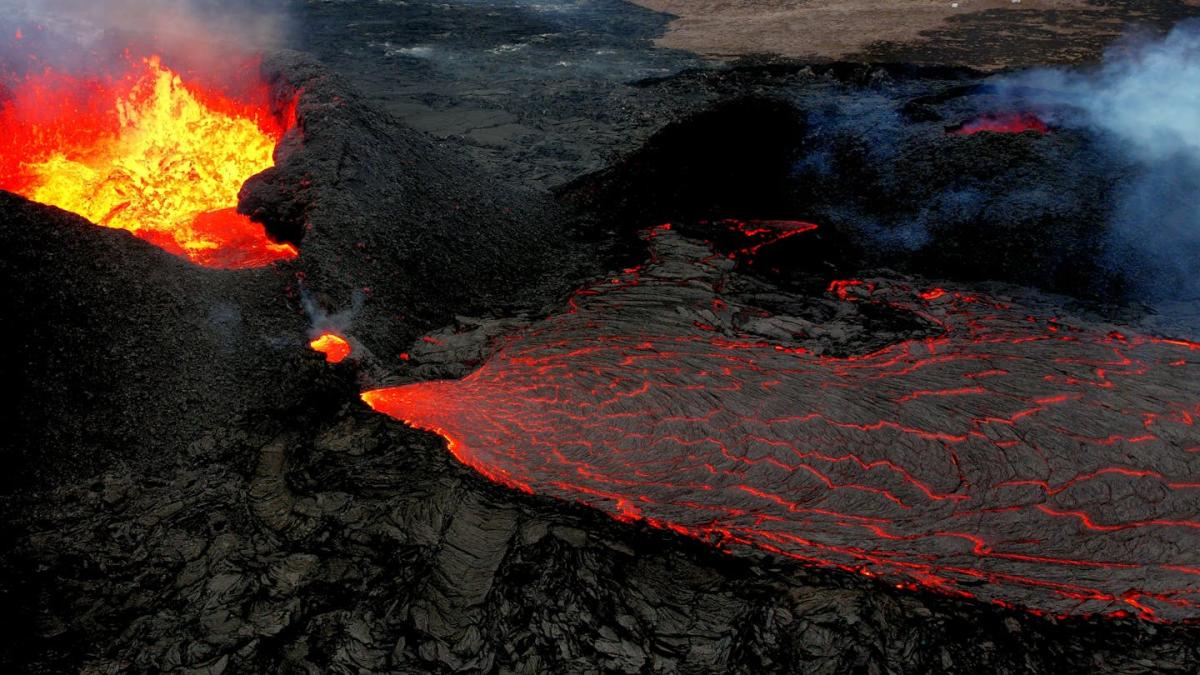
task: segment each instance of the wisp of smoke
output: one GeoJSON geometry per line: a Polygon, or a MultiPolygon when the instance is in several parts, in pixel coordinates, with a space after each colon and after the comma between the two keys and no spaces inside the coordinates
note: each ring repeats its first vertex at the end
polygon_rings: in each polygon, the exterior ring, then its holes
{"type": "Polygon", "coordinates": [[[336,312],[328,312],[301,281],[299,288],[302,307],[310,319],[310,337],[316,337],[325,332],[331,331],[344,335],[348,334],[351,328],[355,317],[360,314],[366,300],[365,294],[357,290],[353,293],[350,307],[336,312]]]}
{"type": "Polygon", "coordinates": [[[1179,25],[1160,41],[1125,41],[1109,51],[1103,64],[1092,71],[1036,70],[1001,79],[999,89],[1036,108],[1061,127],[1084,127],[1097,134],[1132,167],[1132,173],[1118,190],[1118,205],[1110,224],[1112,264],[1119,266],[1138,291],[1150,298],[1200,297],[1200,46],[1200,23],[1191,22],[1179,25]]]}

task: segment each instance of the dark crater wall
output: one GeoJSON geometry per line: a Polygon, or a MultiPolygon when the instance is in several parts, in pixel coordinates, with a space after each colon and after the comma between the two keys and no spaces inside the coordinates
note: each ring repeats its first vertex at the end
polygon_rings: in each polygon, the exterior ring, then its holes
{"type": "Polygon", "coordinates": [[[306,320],[282,302],[287,280],[283,269],[234,272],[207,270],[187,263],[123,231],[98,227],[76,216],[4,193],[0,194],[0,237],[5,253],[0,259],[6,350],[2,376],[16,388],[4,410],[6,470],[0,480],[5,490],[87,476],[112,462],[139,468],[186,447],[202,430],[224,424],[232,410],[286,404],[291,392],[307,389],[322,371],[313,359],[302,358],[306,320]],[[265,372],[275,386],[262,386],[265,372]]]}
{"type": "Polygon", "coordinates": [[[362,304],[345,330],[381,357],[395,357],[414,336],[413,327],[446,321],[456,313],[512,310],[521,304],[520,291],[576,271],[569,244],[571,226],[566,213],[544,195],[486,173],[460,156],[456,147],[434,141],[363,102],[358,92],[341,82],[340,78],[299,53],[283,53],[264,64],[264,71],[283,97],[299,90],[298,129],[284,143],[277,166],[248,181],[241,195],[241,210],[264,222],[273,236],[299,244],[301,284],[325,312],[336,313],[362,304]]]}

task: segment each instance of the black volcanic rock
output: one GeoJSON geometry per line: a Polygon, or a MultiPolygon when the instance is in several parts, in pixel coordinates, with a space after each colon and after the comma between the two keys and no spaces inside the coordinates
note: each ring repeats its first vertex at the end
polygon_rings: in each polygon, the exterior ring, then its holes
{"type": "Polygon", "coordinates": [[[1107,229],[1119,204],[1113,195],[1131,177],[1128,161],[1085,130],[1056,128],[1047,133],[955,135],[951,129],[980,115],[1007,111],[1012,103],[990,93],[982,76],[961,69],[843,64],[814,65],[749,61],[727,70],[685,72],[677,77],[641,83],[656,96],[676,101],[665,121],[644,145],[627,150],[613,167],[578,178],[559,190],[566,202],[587,206],[603,205],[596,216],[605,228],[628,233],[666,221],[728,218],[804,220],[823,226],[821,254],[798,258],[792,269],[826,265],[845,277],[880,265],[930,277],[1006,281],[1106,302],[1128,301],[1128,268],[1115,263],[1107,229]],[[699,92],[719,96],[722,102],[709,108],[699,92]]]}
{"type": "Polygon", "coordinates": [[[302,254],[296,268],[303,273],[303,286],[329,314],[361,305],[350,326],[342,327],[373,352],[392,356],[412,338],[407,327],[426,322],[447,320],[455,313],[512,307],[520,303],[516,292],[553,274],[572,271],[568,242],[571,227],[566,214],[546,196],[487,174],[463,158],[455,147],[434,141],[363,102],[360,95],[338,77],[301,53],[283,52],[264,63],[264,74],[282,101],[298,93],[297,126],[279,147],[277,166],[254,177],[243,188],[240,210],[263,222],[275,237],[298,244],[302,254]]]}
{"type": "Polygon", "coordinates": [[[1194,627],[1155,626],[1134,620],[1056,621],[994,606],[908,592],[858,575],[812,570],[765,555],[731,557],[667,533],[617,523],[596,512],[502,489],[454,462],[432,435],[420,434],[355,405],[309,400],[200,435],[176,460],[169,478],[151,479],[137,472],[111,471],[39,495],[4,499],[14,545],[4,548],[5,639],[0,660],[42,671],[208,669],[230,671],[345,672],[757,672],[1042,672],[1053,669],[1069,672],[1191,673],[1200,661],[1194,627]]]}
{"type": "Polygon", "coordinates": [[[865,576],[809,568],[759,552],[733,557],[673,534],[615,522],[599,512],[502,488],[457,463],[438,439],[368,411],[356,398],[364,377],[425,331],[481,308],[516,314],[561,302],[581,255],[605,249],[570,243],[570,211],[472,168],[452,147],[423,138],[381,113],[310,60],[286,53],[267,64],[283,98],[300,88],[300,135],[285,142],[277,168],[250,183],[242,203],[280,235],[300,242],[301,258],[263,270],[230,272],[196,269],[132,237],[14,197],[0,195],[0,276],[7,348],[4,374],[21,399],[5,409],[3,455],[7,483],[1,495],[0,664],[13,671],[361,672],[1031,672],[1195,672],[1200,659],[1196,627],[1123,620],[1056,620],[989,605],[900,590],[865,576]],[[344,328],[364,349],[341,366],[329,366],[305,345],[313,319],[305,312],[297,272],[309,300],[330,314],[362,304],[344,328]]]}
{"type": "Polygon", "coordinates": [[[567,201],[600,210],[608,222],[636,230],[665,222],[706,218],[782,218],[795,208],[788,198],[788,180],[791,168],[801,157],[801,146],[807,128],[801,112],[783,100],[751,96],[726,100],[686,118],[666,124],[641,147],[610,168],[575,181],[560,190],[567,201]]]}
{"type": "Polygon", "coordinates": [[[280,268],[231,272],[199,268],[123,231],[98,227],[75,215],[0,192],[0,281],[7,291],[2,296],[7,358],[3,360],[4,379],[17,387],[5,410],[4,491],[43,481],[51,484],[90,475],[113,461],[137,468],[179,451],[204,430],[224,424],[237,410],[284,405],[295,392],[307,389],[322,373],[317,361],[305,354],[306,317],[282,301],[289,278],[280,268]],[[262,387],[263,372],[270,372],[274,386],[262,387]]]}

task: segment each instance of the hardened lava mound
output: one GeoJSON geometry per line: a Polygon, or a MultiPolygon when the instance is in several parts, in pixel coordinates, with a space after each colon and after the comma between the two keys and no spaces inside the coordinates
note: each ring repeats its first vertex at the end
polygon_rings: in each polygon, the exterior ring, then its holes
{"type": "Polygon", "coordinates": [[[801,322],[766,312],[726,294],[738,262],[665,226],[650,231],[652,262],[578,292],[567,311],[504,337],[481,367],[460,380],[426,381],[363,394],[373,408],[444,437],[453,456],[494,480],[531,492],[584,502],[623,520],[642,521],[723,546],[750,545],[799,560],[882,577],[890,582],[1059,615],[1104,613],[1167,621],[1200,619],[1200,390],[1200,344],[1066,321],[981,294],[884,279],[841,281],[831,285],[828,298],[844,303],[874,304],[917,317],[935,328],[932,337],[903,340],[871,353],[842,357],[819,354],[807,347],[801,322]]]}

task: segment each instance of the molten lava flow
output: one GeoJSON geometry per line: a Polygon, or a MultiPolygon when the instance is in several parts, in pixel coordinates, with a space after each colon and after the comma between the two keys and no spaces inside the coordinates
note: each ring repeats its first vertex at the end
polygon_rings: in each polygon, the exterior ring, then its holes
{"type": "Polygon", "coordinates": [[[957,135],[971,135],[982,132],[1016,134],[1030,131],[1045,135],[1048,131],[1048,126],[1039,118],[1032,114],[1025,113],[1021,114],[986,115],[963,125],[950,133],[957,135]]]}
{"type": "Polygon", "coordinates": [[[122,229],[201,265],[225,268],[253,267],[298,255],[294,246],[269,241],[262,227],[236,212],[238,193],[245,179],[273,165],[274,147],[286,129],[268,112],[265,88],[260,106],[241,104],[220,94],[186,84],[154,56],[132,64],[123,76],[105,80],[81,79],[48,71],[11,85],[12,95],[0,110],[0,188],[79,214],[100,225],[122,229]]]}
{"type": "Polygon", "coordinates": [[[1200,617],[1200,344],[1077,327],[1032,316],[1017,306],[948,288],[925,289],[883,279],[835,284],[828,297],[916,314],[943,328],[939,337],[905,341],[864,356],[836,358],[812,354],[796,343],[777,343],[752,332],[765,313],[721,293],[732,283],[736,262],[661,227],[650,235],[653,262],[576,294],[568,312],[536,323],[507,338],[483,366],[462,380],[421,382],[362,395],[374,409],[445,437],[454,456],[492,479],[517,488],[584,502],[624,520],[638,520],[719,545],[752,545],[781,555],[959,595],[1059,614],[1130,613],[1158,621],[1200,617]]]}
{"type": "Polygon", "coordinates": [[[325,333],[309,343],[313,350],[323,353],[328,363],[339,363],[349,356],[352,350],[351,345],[343,337],[330,333],[325,333]]]}

